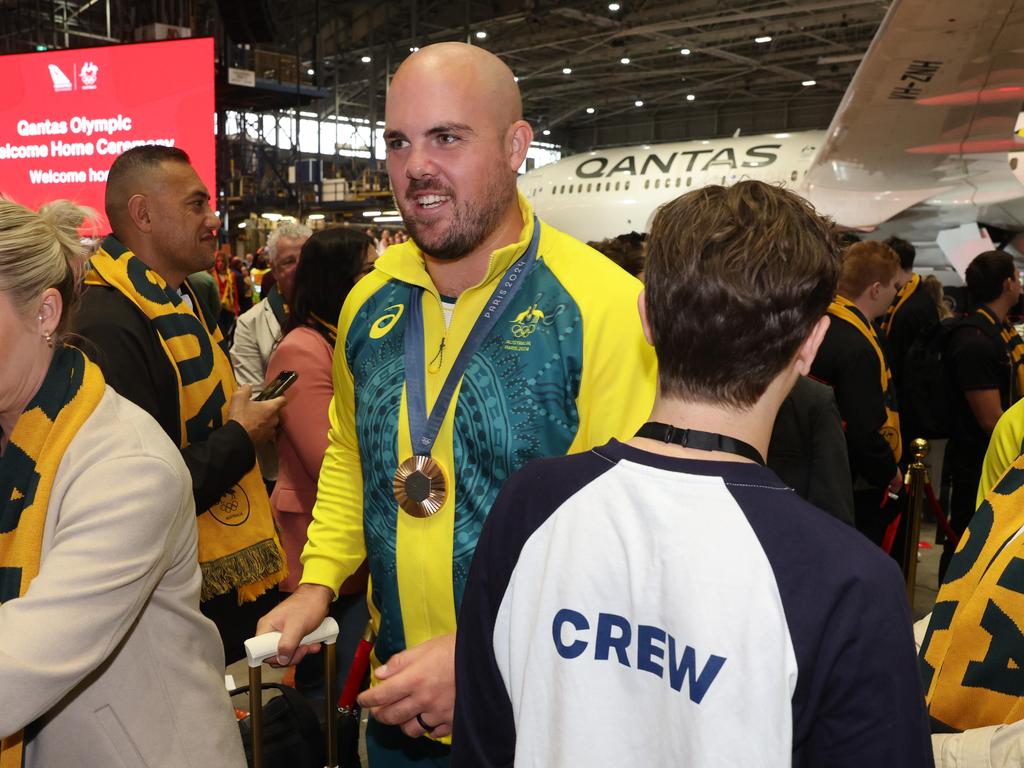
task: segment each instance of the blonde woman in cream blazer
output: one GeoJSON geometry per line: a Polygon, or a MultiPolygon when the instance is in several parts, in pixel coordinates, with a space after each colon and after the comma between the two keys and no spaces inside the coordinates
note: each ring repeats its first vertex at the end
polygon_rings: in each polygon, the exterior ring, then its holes
{"type": "Polygon", "coordinates": [[[151,416],[107,387],[98,368],[82,352],[61,343],[76,297],[83,253],[77,230],[87,212],[63,201],[36,212],[0,198],[0,336],[6,355],[0,370],[0,738],[0,765],[23,765],[27,768],[245,768],[241,740],[223,682],[224,655],[215,626],[198,611],[201,579],[191,478],[180,453],[151,416]]]}

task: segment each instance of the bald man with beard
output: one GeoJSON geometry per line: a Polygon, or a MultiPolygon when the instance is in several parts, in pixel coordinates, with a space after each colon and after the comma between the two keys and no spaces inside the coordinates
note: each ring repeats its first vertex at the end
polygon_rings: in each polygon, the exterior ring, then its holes
{"type": "Polygon", "coordinates": [[[496,56],[470,45],[447,43],[426,47],[409,57],[396,72],[387,96],[385,138],[392,189],[411,240],[388,249],[348,296],[338,323],[328,449],[323,462],[300,588],[259,623],[260,631],[280,630],[279,663],[292,663],[310,650],[298,641],[324,617],[341,584],[367,559],[372,577],[368,597],[376,631],[373,684],[359,699],[372,713],[366,737],[371,766],[447,765],[454,703],[454,634],[462,591],[481,527],[505,478],[533,458],[585,451],[612,438],[629,439],[651,410],[656,376],[653,350],[644,339],[637,309],[640,283],[592,249],[541,222],[515,185],[534,133],[522,117],[521,98],[511,71],[496,56]]]}

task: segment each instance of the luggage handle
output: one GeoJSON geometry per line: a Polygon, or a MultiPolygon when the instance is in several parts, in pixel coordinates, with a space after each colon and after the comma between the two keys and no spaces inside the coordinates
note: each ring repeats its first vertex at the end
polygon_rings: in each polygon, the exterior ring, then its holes
{"type": "MultiPolygon", "coordinates": [[[[275,631],[262,634],[246,640],[244,644],[248,666],[252,668],[261,666],[268,659],[277,656],[281,633],[275,631]]],[[[314,631],[303,637],[300,644],[305,645],[319,643],[333,644],[336,640],[339,630],[336,620],[328,615],[314,631]]]]}
{"type": "MultiPolygon", "coordinates": [[[[277,655],[281,633],[274,631],[250,638],[244,642],[249,672],[249,697],[253,768],[263,768],[262,739],[262,705],[261,698],[262,684],[261,675],[263,662],[277,655]]],[[[339,629],[336,620],[329,616],[314,631],[303,637],[301,644],[324,643],[324,649],[326,698],[325,703],[325,727],[327,768],[337,768],[338,762],[335,726],[337,711],[334,701],[335,694],[336,644],[339,629]]]]}

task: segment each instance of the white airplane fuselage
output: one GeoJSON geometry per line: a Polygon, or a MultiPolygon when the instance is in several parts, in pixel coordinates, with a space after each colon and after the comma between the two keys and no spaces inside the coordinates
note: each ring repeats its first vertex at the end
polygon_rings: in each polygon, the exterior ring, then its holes
{"type": "MultiPolygon", "coordinates": [[[[583,241],[596,241],[633,231],[648,232],[650,219],[659,206],[692,189],[711,184],[731,184],[742,179],[754,179],[790,187],[815,203],[815,193],[804,185],[805,176],[827,132],[823,130],[620,147],[576,154],[520,176],[519,187],[541,217],[552,225],[583,241]]],[[[969,160],[950,173],[948,187],[875,227],[866,229],[874,238],[896,234],[918,245],[921,266],[939,268],[949,264],[935,244],[940,232],[976,222],[1014,231],[1024,230],[1024,153],[1005,154],[1008,172],[980,179],[969,174],[969,160]]],[[[834,215],[840,225],[844,225],[841,208],[834,215]]],[[[885,187],[885,178],[879,179],[880,190],[885,187]]],[[[894,179],[900,169],[893,168],[894,179]]]]}
{"type": "Polygon", "coordinates": [[[589,152],[568,157],[530,172],[520,178],[519,187],[540,215],[553,226],[585,241],[599,240],[634,231],[648,231],[649,219],[657,207],[692,189],[712,184],[730,184],[743,179],[755,179],[797,188],[824,135],[824,131],[809,131],[789,134],[766,135],[662,144],[640,145],[589,152]]]}

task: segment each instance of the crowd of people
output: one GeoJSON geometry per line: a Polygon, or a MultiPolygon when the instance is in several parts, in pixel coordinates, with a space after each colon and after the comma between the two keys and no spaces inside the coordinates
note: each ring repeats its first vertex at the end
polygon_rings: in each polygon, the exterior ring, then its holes
{"type": "Polygon", "coordinates": [[[1023,343],[1008,319],[1021,297],[1020,275],[1008,253],[981,253],[965,271],[971,314],[946,318],[940,290],[913,272],[914,247],[900,239],[842,243],[832,224],[792,191],[754,181],[694,189],[659,209],[647,234],[632,233],[588,246],[545,224],[515,187],[532,135],[511,70],[480,47],[447,43],[423,47],[400,66],[388,89],[384,134],[391,185],[408,234],[281,224],[249,265],[224,257],[208,192],[182,149],[141,145],[119,156],[108,173],[105,208],[111,231],[91,248],[78,235],[95,214],[63,201],[36,211],[0,199],[0,333],[7,351],[0,385],[0,766],[242,766],[246,762],[222,676],[250,635],[280,631],[276,665],[295,668],[294,685],[309,696],[323,695],[322,671],[300,640],[330,614],[342,625],[339,657],[347,660],[368,621],[374,633],[371,684],[358,698],[369,717],[364,743],[371,768],[414,766],[738,765],[849,766],[1018,766],[1024,753],[1022,672],[1024,475],[1023,343]],[[905,443],[931,429],[927,411],[903,408],[931,384],[948,430],[952,529],[934,613],[914,629],[900,569],[885,551],[904,509],[905,443]],[[267,400],[252,397],[286,373],[295,384],[267,400]]]}

